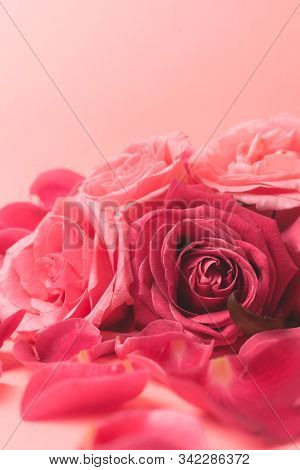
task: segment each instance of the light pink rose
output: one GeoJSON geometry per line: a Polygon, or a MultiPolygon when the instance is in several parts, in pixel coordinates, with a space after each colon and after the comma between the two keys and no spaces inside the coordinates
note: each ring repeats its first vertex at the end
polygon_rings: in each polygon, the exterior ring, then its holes
{"type": "Polygon", "coordinates": [[[186,178],[185,163],[188,157],[192,154],[193,150],[184,134],[177,133],[153,138],[148,141],[134,143],[121,152],[121,154],[110,161],[108,165],[104,164],[95,169],[91,175],[85,179],[81,186],[80,190],[89,198],[100,200],[108,200],[120,206],[135,202],[143,202],[159,200],[166,190],[171,181],[175,178],[186,178]]]}
{"type": "Polygon", "coordinates": [[[200,155],[196,153],[192,156],[189,162],[190,173],[195,179],[221,191],[231,193],[239,200],[247,204],[255,204],[258,209],[265,210],[279,210],[300,207],[300,120],[290,115],[284,114],[273,118],[251,121],[237,126],[208,145],[200,155]]]}
{"type": "Polygon", "coordinates": [[[120,320],[131,302],[131,297],[128,290],[131,280],[131,272],[127,239],[128,233],[127,224],[111,210],[102,211],[98,205],[84,201],[74,197],[58,198],[52,210],[48,213],[32,234],[22,239],[9,249],[0,272],[0,318],[6,318],[15,311],[22,308],[27,311],[19,330],[28,331],[38,330],[66,318],[75,317],[84,317],[97,325],[110,325],[120,320]]]}
{"type": "Polygon", "coordinates": [[[207,442],[201,424],[197,418],[189,414],[169,409],[159,409],[149,410],[137,409],[135,410],[127,410],[113,414],[105,419],[98,428],[96,433],[93,438],[92,442],[84,442],[84,449],[104,449],[133,450],[146,450],[207,449],[207,442]]]}

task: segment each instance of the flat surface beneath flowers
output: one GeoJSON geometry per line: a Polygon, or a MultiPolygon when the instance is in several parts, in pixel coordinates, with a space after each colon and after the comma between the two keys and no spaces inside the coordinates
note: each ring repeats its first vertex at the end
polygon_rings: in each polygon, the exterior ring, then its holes
{"type": "MultiPolygon", "coordinates": [[[[96,425],[100,423],[103,418],[101,414],[93,417],[83,416],[79,418],[26,422],[21,419],[19,409],[23,392],[31,373],[22,367],[4,372],[1,378],[0,389],[0,413],[1,417],[0,428],[0,448],[19,450],[28,449],[36,450],[41,449],[72,449],[82,447],[89,448],[91,436],[96,425]]],[[[211,419],[202,415],[202,421],[210,448],[215,449],[233,450],[244,449],[266,449],[266,445],[254,436],[250,436],[239,430],[226,429],[211,419]]],[[[179,398],[172,392],[157,384],[151,382],[138,398],[128,403],[125,408],[150,408],[163,406],[200,416],[198,409],[179,398]]],[[[286,449],[295,449],[293,444],[282,447],[286,449]]]]}
{"type": "MultiPolygon", "coordinates": [[[[273,2],[269,0],[220,0],[213,2],[191,0],[187,3],[180,0],[128,0],[119,2],[116,9],[114,2],[74,2],[70,0],[46,2],[7,0],[3,3],[84,125],[106,157],[133,141],[179,129],[188,133],[195,146],[203,145],[296,5],[296,0],[273,2]]],[[[96,149],[92,144],[3,11],[0,17],[0,41],[8,46],[1,54],[1,74],[0,78],[1,110],[1,155],[5,156],[0,172],[1,204],[27,196],[26,182],[32,181],[36,174],[49,168],[64,166],[82,172],[103,161],[96,149]]],[[[299,85],[300,71],[297,60],[300,37],[299,18],[297,14],[290,23],[219,128],[219,133],[239,122],[251,118],[275,114],[285,110],[299,115],[299,85]]]]}

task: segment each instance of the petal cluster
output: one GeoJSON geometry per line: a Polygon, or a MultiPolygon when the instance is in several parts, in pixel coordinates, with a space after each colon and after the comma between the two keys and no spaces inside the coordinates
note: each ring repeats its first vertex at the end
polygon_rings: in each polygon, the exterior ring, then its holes
{"type": "Polygon", "coordinates": [[[300,435],[300,195],[300,120],[287,114],[278,117],[241,124],[209,144],[203,152],[195,152],[184,133],[175,133],[132,144],[104,165],[99,165],[85,178],[72,170],[56,169],[40,174],[30,187],[30,201],[12,203],[0,209],[0,344],[19,366],[29,368],[29,380],[19,409],[24,421],[93,417],[95,426],[81,446],[93,449],[202,449],[215,446],[205,438],[205,418],[210,414],[224,429],[233,428],[256,435],[267,445],[296,440],[300,435]],[[185,413],[171,406],[165,409],[152,390],[166,391],[192,411],[185,413]]]}

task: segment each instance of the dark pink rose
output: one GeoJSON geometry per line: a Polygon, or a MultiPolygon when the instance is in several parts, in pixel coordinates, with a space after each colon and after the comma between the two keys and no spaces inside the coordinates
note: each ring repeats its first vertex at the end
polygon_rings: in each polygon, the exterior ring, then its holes
{"type": "Polygon", "coordinates": [[[110,201],[119,206],[123,206],[135,202],[141,203],[149,201],[161,200],[162,196],[166,191],[171,181],[175,178],[186,177],[185,164],[188,157],[192,154],[193,150],[186,136],[181,133],[176,133],[168,135],[154,138],[147,141],[134,143],[128,147],[118,156],[109,161],[109,165],[104,164],[95,169],[92,174],[85,179],[82,184],[80,190],[86,197],[102,201],[110,201]]]}
{"type": "Polygon", "coordinates": [[[295,222],[287,229],[282,233],[282,237],[284,242],[294,261],[299,268],[300,266],[300,213],[299,216],[295,222]]]}
{"type": "Polygon", "coordinates": [[[238,355],[227,355],[211,360],[206,379],[203,385],[191,391],[187,389],[181,391],[185,398],[207,410],[226,424],[237,425],[264,438],[275,438],[288,441],[297,437],[300,433],[300,370],[299,365],[300,343],[300,328],[282,330],[266,331],[252,336],[241,348],[238,355]]]}
{"type": "Polygon", "coordinates": [[[300,207],[300,189],[299,185],[300,171],[300,120],[288,114],[284,114],[273,118],[251,121],[238,125],[208,145],[201,154],[196,152],[191,158],[189,164],[190,172],[194,178],[220,191],[233,194],[235,198],[247,204],[254,204],[258,209],[267,210],[280,210],[300,207]]]}
{"type": "Polygon", "coordinates": [[[20,239],[31,233],[46,214],[58,197],[68,195],[83,180],[82,176],[70,170],[62,169],[53,169],[40,174],[33,182],[30,189],[30,194],[36,203],[30,202],[17,202],[9,204],[0,209],[0,257],[4,255],[7,249],[20,239]]]}
{"type": "Polygon", "coordinates": [[[47,214],[32,234],[22,239],[9,249],[0,272],[0,318],[6,318],[18,309],[26,309],[26,314],[19,328],[20,331],[30,331],[39,330],[59,321],[72,317],[84,317],[96,325],[113,324],[122,318],[132,300],[128,290],[132,279],[129,257],[127,223],[111,210],[102,211],[100,206],[74,197],[57,199],[51,212],[47,214]]]}
{"type": "Polygon", "coordinates": [[[116,413],[108,417],[100,424],[91,442],[83,442],[84,449],[131,450],[151,450],[204,449],[208,448],[207,442],[199,420],[195,417],[189,414],[169,409],[161,409],[147,410],[137,409],[135,410],[128,410],[116,413]]]}
{"type": "Polygon", "coordinates": [[[300,215],[293,224],[282,233],[282,237],[285,244],[292,258],[299,269],[299,273],[294,277],[289,286],[285,294],[284,299],[284,303],[285,307],[289,312],[300,320],[300,256],[300,215]]]}
{"type": "Polygon", "coordinates": [[[159,318],[176,321],[188,330],[204,339],[214,338],[216,346],[234,343],[241,333],[232,320],[227,307],[228,296],[236,291],[238,300],[242,306],[252,311],[257,315],[274,316],[288,284],[298,271],[286,249],[275,221],[251,211],[239,205],[230,197],[217,194],[202,185],[188,186],[174,182],[167,194],[164,208],[147,214],[132,224],[132,260],[134,280],[133,291],[136,323],[141,326],[145,326],[159,318]]]}

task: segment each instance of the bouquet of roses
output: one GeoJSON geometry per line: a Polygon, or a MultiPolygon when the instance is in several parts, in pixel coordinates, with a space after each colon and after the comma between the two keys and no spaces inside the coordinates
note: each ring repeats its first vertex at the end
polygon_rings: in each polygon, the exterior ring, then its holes
{"type": "Polygon", "coordinates": [[[70,170],[57,169],[40,174],[30,187],[31,201],[10,204],[0,209],[0,345],[7,339],[14,359],[32,371],[21,405],[21,413],[24,420],[40,420],[84,413],[106,413],[88,444],[91,448],[140,449],[200,449],[208,446],[199,417],[160,407],[130,407],[126,403],[139,395],[150,381],[161,384],[226,425],[242,428],[274,443],[296,438],[300,433],[300,121],[288,114],[241,124],[198,151],[193,150],[186,136],[180,133],[155,138],[130,145],[118,156],[105,162],[85,178],[70,170]]]}

